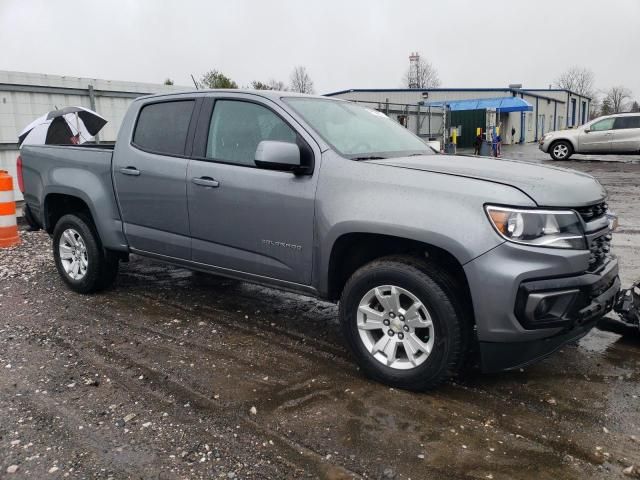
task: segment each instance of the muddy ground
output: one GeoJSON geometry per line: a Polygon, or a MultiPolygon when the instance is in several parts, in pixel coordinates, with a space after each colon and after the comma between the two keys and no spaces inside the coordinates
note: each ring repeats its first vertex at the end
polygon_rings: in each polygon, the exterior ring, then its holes
{"type": "MultiPolygon", "coordinates": [[[[123,267],[116,287],[100,295],[82,296],[65,289],[54,268],[47,234],[22,231],[22,246],[0,252],[0,478],[260,478],[530,479],[627,478],[622,470],[640,462],[640,337],[607,321],[582,340],[536,365],[517,372],[485,376],[472,371],[434,393],[416,394],[392,389],[365,379],[353,364],[340,335],[335,305],[248,284],[200,275],[137,257],[123,267]]],[[[590,172],[602,181],[611,195],[610,205],[622,216],[614,250],[621,257],[624,284],[640,276],[640,163],[568,161],[559,164],[590,172]]]]}

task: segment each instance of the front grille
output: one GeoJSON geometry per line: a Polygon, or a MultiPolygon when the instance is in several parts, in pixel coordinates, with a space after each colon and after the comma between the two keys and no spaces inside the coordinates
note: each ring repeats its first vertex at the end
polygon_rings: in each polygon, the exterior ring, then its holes
{"type": "Polygon", "coordinates": [[[580,215],[585,222],[589,222],[605,215],[608,210],[608,206],[605,201],[595,205],[586,207],[582,207],[575,209],[580,215]]]}
{"type": "Polygon", "coordinates": [[[610,252],[610,245],[612,237],[610,233],[605,234],[592,240],[589,246],[590,251],[589,266],[588,271],[591,272],[597,271],[603,265],[608,262],[611,257],[610,252]]]}

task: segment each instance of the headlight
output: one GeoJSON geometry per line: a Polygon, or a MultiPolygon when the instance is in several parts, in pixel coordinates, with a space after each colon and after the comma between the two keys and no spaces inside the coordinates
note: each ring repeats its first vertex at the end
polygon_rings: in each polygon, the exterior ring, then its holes
{"type": "Polygon", "coordinates": [[[485,206],[488,216],[496,231],[505,239],[512,242],[534,246],[554,248],[577,249],[586,249],[586,245],[581,220],[575,211],[533,210],[520,209],[492,206],[485,206]]]}

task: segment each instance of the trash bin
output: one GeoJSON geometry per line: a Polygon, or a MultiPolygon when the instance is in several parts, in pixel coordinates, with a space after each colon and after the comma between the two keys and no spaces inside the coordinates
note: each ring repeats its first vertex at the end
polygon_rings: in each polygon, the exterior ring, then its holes
{"type": "Polygon", "coordinates": [[[492,154],[492,147],[491,142],[489,142],[485,140],[486,141],[483,141],[480,147],[480,155],[483,156],[491,156],[492,154]]]}

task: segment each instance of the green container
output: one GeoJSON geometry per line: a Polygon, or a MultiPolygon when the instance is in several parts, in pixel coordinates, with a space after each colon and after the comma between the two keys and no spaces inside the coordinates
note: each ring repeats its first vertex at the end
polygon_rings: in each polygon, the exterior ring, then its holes
{"type": "Polygon", "coordinates": [[[458,148],[473,148],[476,135],[477,128],[481,128],[483,131],[486,127],[486,110],[484,109],[477,110],[455,111],[450,112],[450,123],[451,127],[455,127],[462,126],[460,134],[457,138],[457,144],[458,148]]]}

